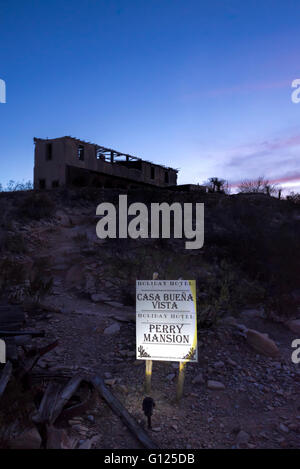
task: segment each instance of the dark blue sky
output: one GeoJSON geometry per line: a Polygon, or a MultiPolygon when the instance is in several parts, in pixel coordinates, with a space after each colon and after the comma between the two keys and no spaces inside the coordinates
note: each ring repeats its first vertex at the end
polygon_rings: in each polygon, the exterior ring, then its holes
{"type": "Polygon", "coordinates": [[[300,0],[236,0],[232,1],[170,0],[27,0],[17,1],[0,0],[0,78],[5,80],[7,88],[7,104],[0,104],[0,181],[32,179],[33,161],[33,137],[53,137],[71,135],[180,169],[179,183],[200,182],[211,176],[224,177],[234,181],[263,174],[271,179],[287,181],[287,185],[300,185],[300,106],[291,102],[291,81],[300,77],[300,0]]]}

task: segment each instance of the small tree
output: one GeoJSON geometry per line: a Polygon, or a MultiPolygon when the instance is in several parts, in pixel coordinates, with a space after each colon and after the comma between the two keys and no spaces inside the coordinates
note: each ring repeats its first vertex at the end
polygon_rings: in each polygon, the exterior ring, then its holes
{"type": "Polygon", "coordinates": [[[288,201],[289,201],[295,204],[300,204],[300,193],[290,192],[290,194],[286,197],[288,201]]]}
{"type": "Polygon", "coordinates": [[[0,191],[8,192],[23,191],[32,190],[33,188],[32,180],[19,182],[19,181],[10,180],[3,189],[2,185],[0,185],[0,191]]]}
{"type": "Polygon", "coordinates": [[[228,193],[230,192],[228,181],[227,181],[224,179],[216,177],[212,177],[207,180],[209,181],[204,183],[209,187],[209,192],[228,193]]]}
{"type": "Polygon", "coordinates": [[[278,188],[276,184],[271,184],[268,179],[261,176],[256,179],[246,179],[242,181],[238,187],[240,193],[261,193],[266,194],[272,196],[278,195],[279,199],[281,196],[282,189],[278,188]]]}

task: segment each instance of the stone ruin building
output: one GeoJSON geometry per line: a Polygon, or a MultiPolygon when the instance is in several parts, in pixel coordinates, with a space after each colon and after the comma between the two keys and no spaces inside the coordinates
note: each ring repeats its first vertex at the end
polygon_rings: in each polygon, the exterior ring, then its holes
{"type": "Polygon", "coordinates": [[[140,186],[154,186],[162,188],[170,188],[177,185],[177,170],[169,167],[149,162],[137,157],[95,144],[66,136],[60,138],[48,139],[34,138],[35,148],[34,183],[34,189],[48,189],[66,186],[90,186],[110,188],[134,188],[140,186]]]}

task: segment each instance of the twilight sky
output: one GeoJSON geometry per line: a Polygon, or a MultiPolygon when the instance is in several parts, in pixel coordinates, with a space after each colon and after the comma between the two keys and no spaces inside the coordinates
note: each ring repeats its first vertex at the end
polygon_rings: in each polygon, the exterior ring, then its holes
{"type": "Polygon", "coordinates": [[[5,184],[9,179],[22,180],[32,179],[33,163],[33,137],[51,138],[66,135],[74,136],[180,169],[179,183],[199,183],[211,176],[225,177],[234,183],[243,179],[262,175],[300,192],[300,105],[291,101],[291,82],[300,76],[300,0],[67,0],[0,0],[0,79],[5,80],[7,88],[7,104],[0,104],[0,183],[5,184]]]}

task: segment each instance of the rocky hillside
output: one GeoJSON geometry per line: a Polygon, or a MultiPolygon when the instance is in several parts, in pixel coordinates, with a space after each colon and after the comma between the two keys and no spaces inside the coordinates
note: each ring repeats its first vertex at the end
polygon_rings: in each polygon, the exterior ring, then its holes
{"type": "Polygon", "coordinates": [[[197,279],[199,319],[205,326],[227,313],[236,314],[242,306],[262,306],[268,316],[279,320],[297,316],[300,297],[300,267],[297,254],[300,247],[300,206],[260,194],[254,195],[191,194],[168,191],[134,191],[128,194],[128,203],[139,201],[149,205],[153,202],[205,202],[205,246],[199,250],[186,250],[182,239],[133,240],[127,239],[115,239],[101,240],[96,237],[96,206],[103,201],[112,202],[117,206],[119,191],[82,189],[78,190],[64,190],[41,193],[0,193],[0,259],[1,265],[0,288],[11,296],[18,295],[25,297],[29,287],[29,299],[43,294],[57,276],[68,285],[72,285],[78,294],[88,297],[94,294],[107,296],[126,305],[134,305],[135,294],[134,287],[136,278],[151,278],[152,272],[157,271],[162,278],[193,278],[197,279]]]}
{"type": "MultiPolygon", "coordinates": [[[[44,329],[49,342],[58,339],[59,345],[38,361],[35,372],[45,378],[30,387],[30,403],[20,418],[18,409],[8,416],[0,405],[0,415],[7,431],[2,437],[2,446],[32,445],[32,417],[41,401],[48,377],[64,373],[67,377],[78,371],[90,375],[99,371],[111,390],[143,426],[144,420],[142,410],[144,367],[142,361],[135,361],[135,279],[152,277],[153,272],[158,272],[161,278],[197,279],[199,330],[199,364],[188,366],[185,387],[185,396],[180,406],[174,404],[177,364],[156,363],[153,372],[153,397],[157,403],[153,421],[152,438],[163,447],[173,448],[192,447],[298,447],[300,435],[300,411],[297,400],[300,384],[300,368],[291,361],[291,341],[300,337],[299,312],[300,300],[300,267],[297,254],[300,247],[300,206],[263,195],[190,194],[167,191],[133,191],[128,194],[128,202],[205,202],[205,244],[201,250],[185,250],[183,239],[101,240],[96,237],[96,206],[103,201],[117,204],[119,192],[110,190],[82,189],[48,192],[0,193],[0,286],[2,302],[23,308],[26,319],[23,329],[44,329]]],[[[62,430],[79,445],[109,448],[133,448],[139,445],[102,401],[97,399],[75,417],[63,420],[48,432],[62,430]]],[[[48,445],[44,435],[35,434],[37,447],[48,445]]],[[[18,354],[24,353],[24,347],[18,347],[18,354]]]]}

